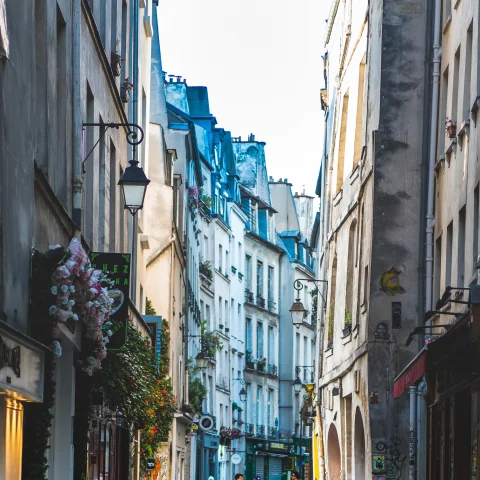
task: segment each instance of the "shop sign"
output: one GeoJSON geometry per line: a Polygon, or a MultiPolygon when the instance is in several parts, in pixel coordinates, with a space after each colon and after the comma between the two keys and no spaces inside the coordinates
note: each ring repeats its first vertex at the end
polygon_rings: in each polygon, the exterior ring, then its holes
{"type": "Polygon", "coordinates": [[[208,435],[205,435],[203,444],[205,448],[218,449],[219,445],[219,438],[217,437],[212,436],[208,435]]]}
{"type": "Polygon", "coordinates": [[[1,327],[0,332],[0,392],[14,393],[19,400],[43,402],[44,366],[45,352],[41,347],[36,345],[27,337],[22,336],[1,327]]]}
{"type": "Polygon", "coordinates": [[[121,349],[126,343],[128,324],[128,305],[130,285],[130,264],[131,258],[130,254],[115,253],[93,252],[91,255],[91,261],[94,268],[103,272],[115,283],[109,290],[109,296],[114,299],[113,308],[109,318],[112,324],[109,328],[113,333],[107,346],[108,350],[113,351],[121,349]]]}
{"type": "Polygon", "coordinates": [[[270,442],[269,446],[269,450],[274,450],[283,452],[287,452],[289,449],[288,445],[283,443],[277,442],[270,442]]]}

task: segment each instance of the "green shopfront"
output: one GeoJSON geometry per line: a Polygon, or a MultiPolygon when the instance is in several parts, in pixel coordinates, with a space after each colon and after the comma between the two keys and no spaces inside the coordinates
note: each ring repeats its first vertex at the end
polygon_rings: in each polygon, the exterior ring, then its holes
{"type": "Polygon", "coordinates": [[[262,480],[289,480],[295,464],[293,452],[293,444],[291,441],[262,439],[247,438],[246,447],[246,479],[252,479],[257,475],[262,480]]]}

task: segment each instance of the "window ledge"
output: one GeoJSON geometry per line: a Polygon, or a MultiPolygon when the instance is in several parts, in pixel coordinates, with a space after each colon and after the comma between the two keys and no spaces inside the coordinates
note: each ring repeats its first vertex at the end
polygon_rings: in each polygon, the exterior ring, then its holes
{"type": "Polygon", "coordinates": [[[360,162],[356,164],[350,176],[350,185],[352,185],[359,177],[360,170],[359,166],[360,162]]]}
{"type": "Polygon", "coordinates": [[[445,34],[449,27],[452,21],[452,17],[450,14],[446,20],[443,30],[443,34],[445,34]]]}
{"type": "Polygon", "coordinates": [[[332,356],[333,354],[333,347],[330,348],[325,351],[325,358],[328,358],[332,356]]]}
{"type": "Polygon", "coordinates": [[[445,150],[445,154],[448,154],[453,152],[456,151],[457,139],[455,138],[451,138],[448,146],[446,152],[445,150]]]}
{"type": "Polygon", "coordinates": [[[333,200],[333,205],[335,206],[339,204],[342,198],[343,194],[343,189],[341,189],[335,196],[333,200]]]}
{"type": "Polygon", "coordinates": [[[366,313],[368,307],[368,303],[366,300],[360,307],[360,312],[362,313],[366,313]]]}
{"type": "Polygon", "coordinates": [[[466,120],[462,122],[459,132],[457,133],[457,137],[461,137],[465,135],[468,135],[470,123],[468,120],[466,120]]]}
{"type": "Polygon", "coordinates": [[[352,340],[352,333],[350,332],[349,334],[343,337],[342,338],[342,344],[345,345],[351,342],[352,340]]]}

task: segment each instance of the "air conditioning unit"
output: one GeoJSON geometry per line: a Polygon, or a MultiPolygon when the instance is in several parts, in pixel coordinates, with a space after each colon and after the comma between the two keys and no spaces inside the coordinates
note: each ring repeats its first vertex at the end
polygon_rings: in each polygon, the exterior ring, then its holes
{"type": "Polygon", "coordinates": [[[199,427],[204,431],[209,431],[213,429],[214,427],[214,420],[212,416],[208,415],[202,415],[199,420],[199,427]]]}

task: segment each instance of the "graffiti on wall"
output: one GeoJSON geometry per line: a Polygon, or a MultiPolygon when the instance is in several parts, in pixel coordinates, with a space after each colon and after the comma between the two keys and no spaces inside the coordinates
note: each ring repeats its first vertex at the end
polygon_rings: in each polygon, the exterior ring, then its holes
{"type": "Polygon", "coordinates": [[[388,442],[378,441],[375,447],[377,454],[372,456],[372,473],[377,474],[385,474],[385,480],[400,480],[402,477],[405,461],[408,456],[401,453],[401,441],[395,437],[388,442]]]}
{"type": "Polygon", "coordinates": [[[405,293],[405,289],[400,285],[400,281],[399,277],[402,272],[398,270],[394,267],[391,267],[388,271],[384,272],[380,279],[380,290],[390,296],[394,296],[396,295],[405,293]]]}

